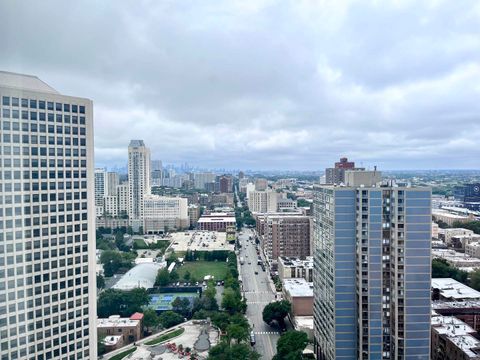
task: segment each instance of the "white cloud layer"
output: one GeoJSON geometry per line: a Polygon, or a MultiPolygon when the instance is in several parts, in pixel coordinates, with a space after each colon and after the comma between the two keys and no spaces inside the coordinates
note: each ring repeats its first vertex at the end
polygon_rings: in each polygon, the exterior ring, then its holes
{"type": "Polygon", "coordinates": [[[187,161],[198,166],[261,169],[322,169],[344,154],[368,165],[376,164],[385,169],[446,168],[478,168],[480,125],[480,7],[478,1],[314,1],[302,0],[280,1],[80,1],[7,1],[0,2],[0,69],[35,74],[63,93],[91,98],[95,105],[96,161],[98,165],[123,165],[126,161],[126,149],[130,138],[143,138],[152,149],[153,157],[169,162],[187,161]]]}

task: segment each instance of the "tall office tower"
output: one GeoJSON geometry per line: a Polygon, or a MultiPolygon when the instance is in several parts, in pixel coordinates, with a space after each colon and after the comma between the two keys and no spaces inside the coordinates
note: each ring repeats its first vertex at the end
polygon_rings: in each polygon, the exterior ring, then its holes
{"type": "Polygon", "coordinates": [[[36,77],[0,71],[1,126],[0,151],[0,229],[0,354],[2,359],[97,359],[96,323],[95,228],[94,200],[93,117],[92,102],[87,99],[63,95],[36,77]]]}
{"type": "Polygon", "coordinates": [[[326,184],[339,184],[344,182],[344,174],[345,170],[351,170],[355,169],[355,162],[349,162],[347,158],[341,158],[339,162],[336,162],[334,168],[328,168],[325,170],[326,184]]]}
{"type": "Polygon", "coordinates": [[[105,195],[106,174],[106,170],[103,168],[96,168],[94,171],[94,178],[95,200],[95,205],[98,206],[103,206],[103,198],[105,195]]]}
{"type": "Polygon", "coordinates": [[[318,359],[385,359],[430,359],[430,287],[431,269],[430,258],[431,236],[431,190],[427,188],[418,188],[387,186],[376,187],[372,186],[342,187],[324,185],[316,188],[314,206],[314,329],[315,350],[318,359]]]}
{"type": "Polygon", "coordinates": [[[152,160],[151,163],[151,178],[152,186],[162,186],[163,170],[163,165],[161,160],[152,160]]]}
{"type": "Polygon", "coordinates": [[[145,195],[150,194],[150,150],[144,144],[143,140],[131,140],[128,150],[128,173],[129,195],[129,216],[136,224],[133,225],[142,226],[141,222],[143,214],[144,198],[145,195]]]}
{"type": "Polygon", "coordinates": [[[119,184],[119,177],[118,173],[114,172],[106,172],[105,175],[105,190],[104,192],[105,196],[116,196],[117,188],[119,184]]]}

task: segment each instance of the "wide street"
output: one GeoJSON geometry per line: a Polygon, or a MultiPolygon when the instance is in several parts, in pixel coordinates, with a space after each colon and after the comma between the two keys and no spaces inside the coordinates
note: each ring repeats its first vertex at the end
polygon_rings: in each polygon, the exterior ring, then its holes
{"type": "Polygon", "coordinates": [[[243,285],[244,296],[246,297],[248,306],[246,315],[254,330],[256,343],[255,347],[256,351],[262,355],[262,359],[272,359],[276,352],[276,343],[279,337],[278,329],[271,327],[263,322],[262,313],[264,306],[275,299],[275,293],[273,292],[269,282],[268,272],[262,270],[261,266],[257,265],[257,257],[254,240],[249,240],[249,236],[253,236],[253,231],[244,227],[242,230],[243,234],[239,235],[239,240],[242,246],[237,259],[244,258],[244,265],[240,265],[243,285]],[[258,275],[254,274],[257,270],[258,275]]]}

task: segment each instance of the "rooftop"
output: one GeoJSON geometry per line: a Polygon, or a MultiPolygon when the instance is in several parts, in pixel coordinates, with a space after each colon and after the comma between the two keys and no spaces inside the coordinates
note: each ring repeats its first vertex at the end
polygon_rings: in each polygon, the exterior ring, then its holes
{"type": "Polygon", "coordinates": [[[142,263],[138,264],[126,273],[122,277],[113,287],[114,289],[125,290],[129,290],[142,287],[146,289],[153,288],[157,274],[159,269],[163,268],[166,265],[163,263],[149,262],[147,263],[142,263]]]}
{"type": "Polygon", "coordinates": [[[279,256],[279,261],[286,267],[304,267],[313,268],[313,257],[306,257],[305,261],[298,258],[296,258],[281,256],[280,258],[279,256]]]}
{"type": "Polygon", "coordinates": [[[114,335],[116,336],[109,335],[104,338],[102,342],[106,345],[109,346],[113,346],[117,344],[122,337],[121,335],[114,335]]]}
{"type": "Polygon", "coordinates": [[[130,318],[121,318],[120,315],[113,315],[108,318],[98,318],[97,321],[97,328],[110,327],[134,327],[138,325],[139,321],[140,320],[134,320],[130,318]]]}
{"type": "Polygon", "coordinates": [[[284,279],[283,282],[284,289],[293,297],[313,297],[313,283],[309,282],[302,278],[290,278],[288,279],[284,279]]]}
{"type": "Polygon", "coordinates": [[[131,140],[129,146],[130,147],[145,147],[145,144],[143,140],[131,140]]]}
{"type": "Polygon", "coordinates": [[[478,356],[477,350],[480,345],[480,341],[473,336],[472,335],[477,333],[475,330],[456,317],[436,315],[431,317],[432,330],[446,337],[469,357],[474,357],[478,356]]]}
{"type": "Polygon", "coordinates": [[[432,278],[432,288],[441,290],[440,291],[441,296],[445,298],[454,300],[475,299],[480,299],[480,292],[477,291],[451,278],[432,278]]]}
{"type": "Polygon", "coordinates": [[[0,71],[0,86],[32,91],[45,92],[55,94],[59,94],[56,90],[35,76],[4,71],[0,71]]]}
{"type": "Polygon", "coordinates": [[[202,216],[198,221],[200,223],[219,222],[217,221],[228,222],[235,222],[236,220],[234,216],[216,216],[214,217],[210,215],[207,217],[202,216]]]}
{"type": "Polygon", "coordinates": [[[227,242],[225,232],[207,231],[196,231],[189,231],[172,233],[172,243],[171,248],[175,251],[199,250],[203,251],[224,250],[234,251],[234,245],[227,242]]]}

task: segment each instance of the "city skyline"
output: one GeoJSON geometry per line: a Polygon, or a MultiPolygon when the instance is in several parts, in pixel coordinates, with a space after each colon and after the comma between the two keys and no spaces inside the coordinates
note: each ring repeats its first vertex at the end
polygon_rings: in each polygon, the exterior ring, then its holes
{"type": "Polygon", "coordinates": [[[79,94],[95,101],[96,166],[116,166],[125,164],[126,146],[131,138],[141,138],[152,148],[152,157],[174,163],[187,161],[206,168],[234,166],[240,168],[310,170],[322,169],[342,155],[384,169],[470,169],[477,166],[479,151],[473,140],[480,133],[477,83],[480,79],[478,31],[478,3],[405,2],[325,3],[256,1],[252,2],[199,3],[184,5],[172,3],[149,4],[107,3],[100,7],[88,2],[73,6],[60,2],[43,4],[7,3],[0,4],[0,30],[8,40],[3,45],[0,69],[36,75],[63,93],[79,94]],[[39,49],[38,37],[52,39],[39,49]],[[56,17],[57,13],[76,15],[56,17]]]}

